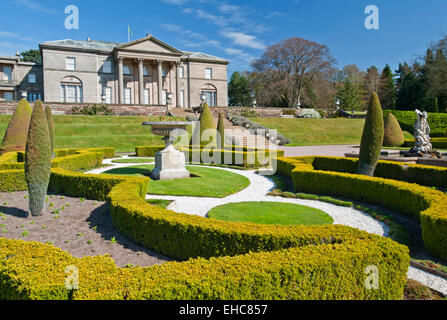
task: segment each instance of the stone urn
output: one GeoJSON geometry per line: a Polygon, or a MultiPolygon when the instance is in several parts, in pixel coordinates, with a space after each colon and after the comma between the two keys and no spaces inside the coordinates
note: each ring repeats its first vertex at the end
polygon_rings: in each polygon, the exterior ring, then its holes
{"type": "Polygon", "coordinates": [[[143,126],[151,126],[151,132],[156,135],[164,136],[165,145],[165,149],[156,153],[155,158],[155,167],[152,171],[151,176],[152,180],[169,180],[183,178],[189,178],[191,173],[185,168],[186,161],[185,154],[174,147],[174,143],[176,140],[175,130],[186,130],[187,126],[193,124],[189,122],[144,122],[143,126]]]}

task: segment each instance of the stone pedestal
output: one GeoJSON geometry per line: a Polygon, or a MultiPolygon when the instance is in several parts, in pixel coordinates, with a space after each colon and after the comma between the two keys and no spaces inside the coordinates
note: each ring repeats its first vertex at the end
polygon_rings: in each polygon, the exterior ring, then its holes
{"type": "Polygon", "coordinates": [[[185,164],[185,154],[175,149],[173,145],[169,145],[166,149],[156,153],[155,158],[155,167],[150,175],[153,180],[167,180],[183,178],[190,178],[190,172],[186,169],[185,164]]]}

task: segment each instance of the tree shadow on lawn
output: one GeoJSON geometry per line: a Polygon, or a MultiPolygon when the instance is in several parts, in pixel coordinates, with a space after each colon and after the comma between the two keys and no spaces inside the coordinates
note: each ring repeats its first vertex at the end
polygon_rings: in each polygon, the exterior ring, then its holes
{"type": "Polygon", "coordinates": [[[18,208],[12,207],[8,207],[0,206],[0,212],[10,216],[16,217],[22,219],[28,219],[29,215],[30,214],[26,211],[18,208]]]}
{"type": "Polygon", "coordinates": [[[175,260],[171,258],[158,253],[136,243],[127,237],[119,233],[114,226],[111,219],[110,210],[110,206],[107,204],[105,204],[91,212],[90,216],[87,220],[91,226],[97,226],[96,232],[99,233],[104,240],[109,241],[113,238],[115,238],[116,243],[127,249],[129,249],[135,252],[141,252],[159,259],[170,261],[175,260]]]}

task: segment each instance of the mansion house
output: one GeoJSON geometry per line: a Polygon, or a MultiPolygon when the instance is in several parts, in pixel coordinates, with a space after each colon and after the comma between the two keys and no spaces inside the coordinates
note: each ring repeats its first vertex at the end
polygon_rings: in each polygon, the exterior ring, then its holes
{"type": "Polygon", "coordinates": [[[205,97],[210,106],[228,106],[227,77],[229,61],[203,53],[182,51],[176,49],[148,34],[146,37],[123,44],[91,40],[81,41],[69,40],[51,41],[40,44],[42,59],[42,65],[23,62],[17,57],[0,57],[0,100],[18,100],[24,96],[30,101],[41,99],[46,102],[127,104],[159,106],[169,104],[174,107],[189,108],[198,106],[201,102],[201,96],[205,97]]]}

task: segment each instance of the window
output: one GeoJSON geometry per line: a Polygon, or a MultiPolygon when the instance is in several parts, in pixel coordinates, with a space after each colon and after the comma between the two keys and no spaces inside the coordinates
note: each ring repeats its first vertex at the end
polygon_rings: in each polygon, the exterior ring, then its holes
{"type": "Polygon", "coordinates": [[[150,71],[149,73],[149,68],[147,66],[143,66],[143,76],[151,76],[150,71]]]}
{"type": "Polygon", "coordinates": [[[181,66],[179,68],[179,76],[180,78],[184,78],[184,68],[185,67],[181,66]]]}
{"type": "Polygon", "coordinates": [[[162,71],[162,76],[165,77],[167,76],[168,72],[168,68],[163,66],[162,71]]]}
{"type": "Polygon", "coordinates": [[[3,80],[7,81],[11,81],[12,79],[12,68],[8,66],[4,66],[3,69],[3,80]]]}
{"type": "Polygon", "coordinates": [[[112,73],[112,62],[110,60],[106,60],[105,62],[104,60],[103,67],[103,73],[108,73],[108,74],[112,73]]]}
{"type": "Polygon", "coordinates": [[[105,99],[107,104],[111,104],[112,102],[112,88],[110,87],[106,87],[105,90],[105,99]]]}
{"type": "Polygon", "coordinates": [[[180,92],[180,106],[181,108],[185,108],[185,92],[186,91],[182,90],[180,92]]]}
{"type": "Polygon", "coordinates": [[[208,79],[212,79],[212,68],[206,68],[205,73],[205,78],[208,79]]]}
{"type": "Polygon", "coordinates": [[[206,101],[209,106],[217,106],[217,95],[216,91],[201,91],[203,92],[201,93],[206,95],[206,101]]]}
{"type": "Polygon", "coordinates": [[[12,101],[13,99],[13,93],[11,92],[5,92],[4,95],[4,100],[8,101],[12,101]]]}
{"type": "Polygon", "coordinates": [[[61,100],[62,102],[71,103],[82,103],[83,101],[83,90],[82,85],[78,85],[62,84],[61,87],[61,100]]]}
{"type": "Polygon", "coordinates": [[[131,104],[131,88],[124,88],[124,100],[125,104],[131,104]]]}
{"type": "Polygon", "coordinates": [[[66,60],[66,70],[73,71],[77,70],[76,69],[76,58],[71,57],[67,57],[66,60]]]}
{"type": "Polygon", "coordinates": [[[145,105],[149,105],[150,103],[150,98],[149,100],[150,94],[150,90],[148,89],[144,89],[144,103],[145,105]]]}
{"type": "Polygon", "coordinates": [[[123,74],[126,75],[131,75],[131,70],[130,66],[126,65],[124,65],[123,68],[123,74]]]}
{"type": "Polygon", "coordinates": [[[39,93],[32,92],[28,92],[27,95],[27,99],[29,102],[33,102],[38,100],[40,99],[41,101],[41,94],[39,93]]]}
{"type": "MultiPolygon", "coordinates": [[[[29,73],[28,77],[28,81],[31,85],[32,84],[36,83],[36,74],[34,73],[29,73]]],[[[32,100],[30,101],[34,101],[36,100],[32,100]]]]}

